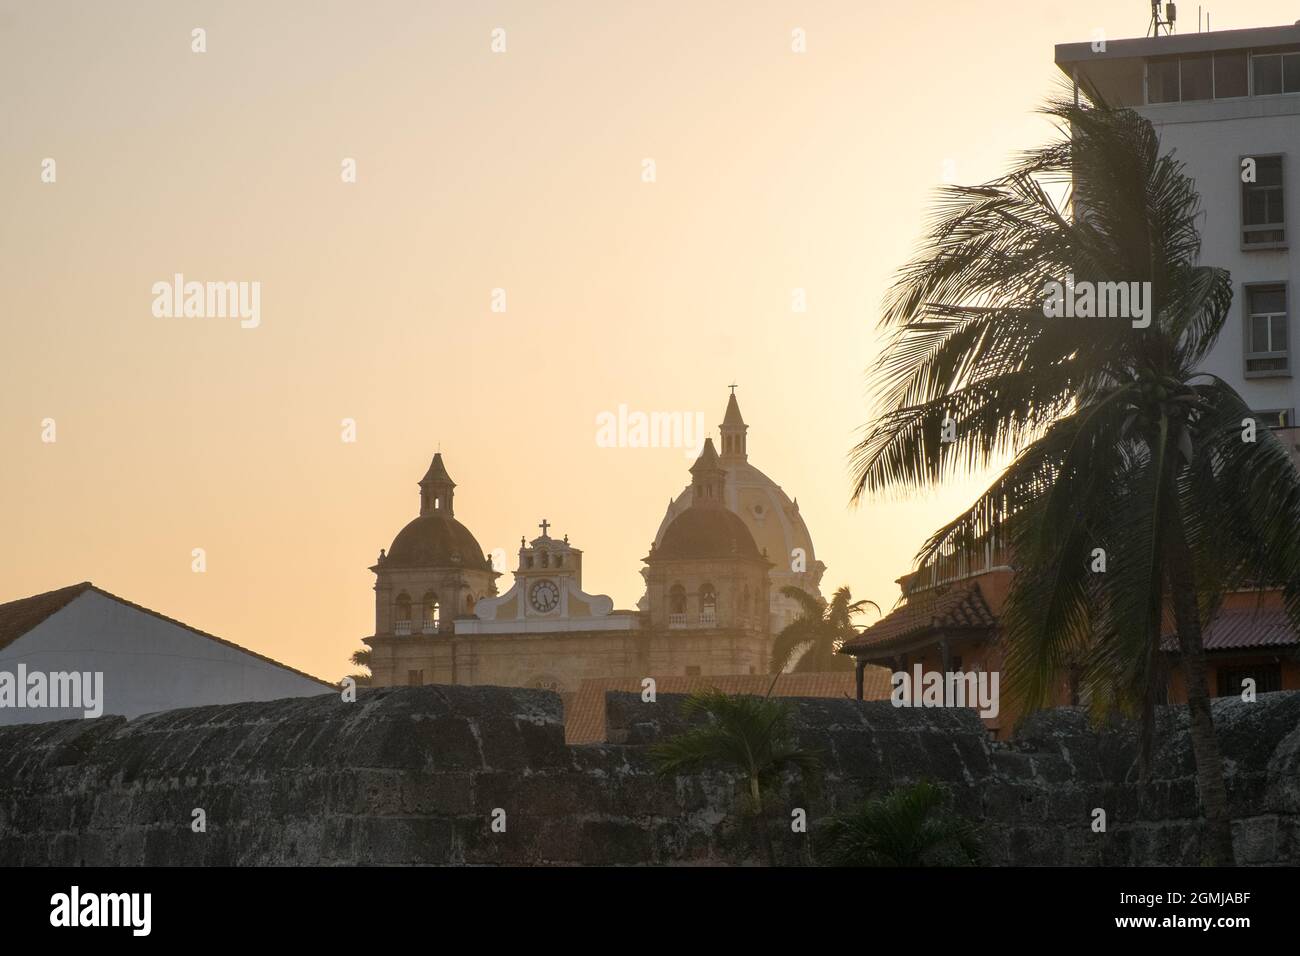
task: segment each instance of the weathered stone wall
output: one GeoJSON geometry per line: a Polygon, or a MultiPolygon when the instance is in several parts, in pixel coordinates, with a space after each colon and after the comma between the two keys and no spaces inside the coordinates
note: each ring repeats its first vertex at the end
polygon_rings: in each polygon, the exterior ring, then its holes
{"type": "MultiPolygon", "coordinates": [[[[757,862],[750,829],[735,811],[740,781],[725,773],[659,778],[645,746],[682,728],[677,697],[644,704],[635,695],[611,694],[608,701],[609,744],[565,746],[560,698],[549,692],[507,688],[429,686],[364,692],[355,704],[334,696],[197,708],[125,721],[111,718],[0,728],[0,862],[8,864],[596,864],[757,862]],[[191,824],[196,807],[206,811],[207,832],[194,833],[191,824]],[[505,810],[506,832],[492,832],[496,809],[505,810]]],[[[792,864],[815,859],[820,822],[827,813],[897,784],[929,778],[950,784],[958,810],[981,824],[990,863],[1092,864],[1197,863],[1201,842],[1185,710],[1163,712],[1152,783],[1141,797],[1136,786],[1131,732],[1093,733],[1078,711],[1040,713],[1010,745],[991,745],[973,711],[897,710],[887,703],[805,698],[796,703],[801,744],[821,752],[826,771],[820,792],[807,795],[793,777],[773,804],[773,816],[789,821],[791,807],[807,809],[811,833],[796,836],[784,822],[774,827],[781,859],[792,864]],[[1107,833],[1090,829],[1095,806],[1107,810],[1107,833]]],[[[1300,863],[1300,693],[1279,693],[1247,705],[1234,699],[1215,703],[1242,863],[1300,863]]]]}

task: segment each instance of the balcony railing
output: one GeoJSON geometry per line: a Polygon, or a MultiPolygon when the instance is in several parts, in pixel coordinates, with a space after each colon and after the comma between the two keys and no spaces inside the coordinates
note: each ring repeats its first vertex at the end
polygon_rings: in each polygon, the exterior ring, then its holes
{"type": "Polygon", "coordinates": [[[395,623],[394,631],[396,635],[401,636],[410,635],[412,630],[412,622],[409,620],[400,620],[395,623]]]}
{"type": "Polygon", "coordinates": [[[699,616],[699,624],[703,627],[716,626],[716,609],[703,609],[699,616]]]}
{"type": "Polygon", "coordinates": [[[425,635],[432,635],[438,633],[439,625],[437,621],[429,620],[422,621],[421,633],[425,635]]]}
{"type": "Polygon", "coordinates": [[[670,628],[683,628],[687,627],[687,615],[684,613],[670,613],[668,616],[668,624],[670,628]]]}

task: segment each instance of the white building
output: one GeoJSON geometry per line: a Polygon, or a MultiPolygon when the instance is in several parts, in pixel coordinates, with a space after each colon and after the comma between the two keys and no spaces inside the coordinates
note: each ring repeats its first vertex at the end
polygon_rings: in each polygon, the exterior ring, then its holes
{"type": "Polygon", "coordinates": [[[1230,270],[1234,288],[1233,312],[1203,368],[1233,385],[1266,424],[1285,427],[1292,444],[1300,434],[1294,428],[1300,403],[1293,313],[1300,283],[1291,243],[1300,238],[1300,23],[1288,26],[1063,44],[1055,48],[1055,63],[1080,86],[1092,86],[1109,104],[1131,107],[1154,123],[1165,153],[1172,149],[1198,187],[1204,213],[1201,262],[1230,270]]]}
{"type": "Polygon", "coordinates": [[[133,718],[142,714],[194,706],[310,696],[340,692],[335,686],[101,590],[87,582],[0,605],[0,726],[95,716],[90,711],[133,718]],[[66,692],[73,686],[82,698],[78,706],[58,707],[54,687],[66,692]]]}

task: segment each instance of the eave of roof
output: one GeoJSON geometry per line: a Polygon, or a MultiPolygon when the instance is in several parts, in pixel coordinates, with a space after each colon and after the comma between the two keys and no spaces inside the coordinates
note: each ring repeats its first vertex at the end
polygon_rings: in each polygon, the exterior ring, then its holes
{"type": "Polygon", "coordinates": [[[1072,66],[1079,63],[1234,50],[1300,44],[1300,23],[1281,26],[1180,34],[1165,36],[1107,40],[1104,53],[1094,50],[1092,41],[1057,44],[1055,48],[1055,63],[1069,76],[1072,66]]]}
{"type": "MultiPolygon", "coordinates": [[[[1239,608],[1219,611],[1203,630],[1202,645],[1206,652],[1228,652],[1239,650],[1300,647],[1300,637],[1292,627],[1286,611],[1278,609],[1239,608]]],[[[1179,646],[1176,634],[1168,633],[1162,637],[1162,650],[1177,654],[1179,646]]]]}
{"type": "Polygon", "coordinates": [[[0,604],[0,649],[4,648],[32,630],[86,592],[93,591],[111,600],[162,620],[200,636],[316,682],[331,690],[336,690],[337,686],[291,666],[146,607],[130,601],[87,582],[0,604]]]}
{"type": "Polygon", "coordinates": [[[904,604],[896,608],[875,624],[865,629],[860,636],[845,642],[838,653],[867,657],[943,634],[969,636],[991,635],[997,627],[997,620],[989,608],[977,583],[972,582],[937,594],[923,592],[913,596],[904,604]]]}

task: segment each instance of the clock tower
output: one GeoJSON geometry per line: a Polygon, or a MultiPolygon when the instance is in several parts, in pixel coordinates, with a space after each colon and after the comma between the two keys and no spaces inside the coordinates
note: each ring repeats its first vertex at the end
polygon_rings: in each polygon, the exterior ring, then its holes
{"type": "Polygon", "coordinates": [[[627,614],[613,615],[613,600],[605,595],[588,594],[582,590],[582,551],[569,543],[567,535],[560,540],[550,536],[551,523],[544,519],[538,525],[541,535],[529,541],[521,539],[513,587],[503,595],[478,601],[473,618],[457,621],[457,634],[475,634],[552,631],[626,630],[635,626],[635,617],[627,614]]]}
{"type": "Polygon", "coordinates": [[[544,519],[538,525],[542,533],[530,542],[521,540],[515,577],[515,588],[521,593],[524,617],[567,617],[569,591],[581,593],[581,567],[582,551],[569,545],[567,534],[562,541],[549,537],[550,522],[544,519]]]}

